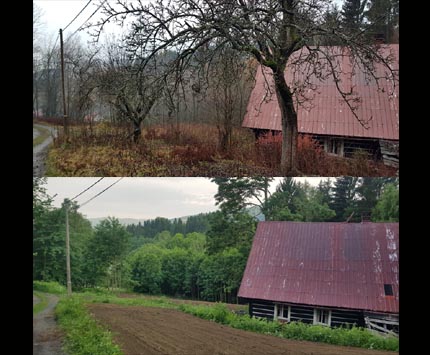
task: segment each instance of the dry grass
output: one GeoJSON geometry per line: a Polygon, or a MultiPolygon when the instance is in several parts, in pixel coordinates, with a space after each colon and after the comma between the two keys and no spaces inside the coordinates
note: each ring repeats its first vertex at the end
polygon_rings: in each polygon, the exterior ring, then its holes
{"type": "MultiPolygon", "coordinates": [[[[56,176],[248,176],[252,175],[267,176],[282,176],[280,169],[281,145],[280,136],[265,137],[256,142],[252,133],[248,129],[238,128],[234,130],[230,148],[222,152],[218,145],[218,132],[215,126],[200,124],[181,124],[179,128],[175,126],[153,126],[142,129],[142,138],[138,144],[133,144],[127,128],[100,123],[92,127],[84,126],[71,127],[67,142],[62,134],[55,140],[54,147],[49,154],[47,175],[56,176]]],[[[326,155],[316,143],[307,137],[301,137],[299,141],[298,154],[298,169],[306,176],[338,176],[342,175],[363,176],[394,176],[395,170],[378,163],[369,161],[360,156],[353,159],[340,159],[326,155]]]]}

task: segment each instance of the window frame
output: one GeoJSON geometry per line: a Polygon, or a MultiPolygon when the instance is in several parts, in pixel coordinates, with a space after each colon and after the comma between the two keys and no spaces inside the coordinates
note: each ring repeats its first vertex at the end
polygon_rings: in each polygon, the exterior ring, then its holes
{"type": "Polygon", "coordinates": [[[313,324],[316,325],[321,325],[330,327],[331,325],[331,320],[332,312],[330,309],[320,308],[314,308],[314,313],[313,324]],[[327,318],[327,323],[324,323],[319,321],[321,313],[322,312],[326,312],[328,313],[327,318]]]}
{"type": "Polygon", "coordinates": [[[344,155],[344,139],[342,138],[328,137],[324,140],[324,149],[326,153],[330,155],[343,157],[344,155]],[[333,147],[334,147],[337,152],[333,152],[333,147]]]}
{"type": "Polygon", "coordinates": [[[290,322],[291,316],[291,306],[286,304],[279,304],[275,303],[274,312],[274,319],[276,320],[280,320],[288,322],[290,322]],[[286,318],[283,316],[279,316],[279,313],[284,314],[285,307],[287,307],[287,318],[286,318]]]}

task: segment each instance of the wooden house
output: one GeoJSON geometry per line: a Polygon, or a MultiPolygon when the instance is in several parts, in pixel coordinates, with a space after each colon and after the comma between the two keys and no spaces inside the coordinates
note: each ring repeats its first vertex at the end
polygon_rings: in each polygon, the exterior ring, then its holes
{"type": "Polygon", "coordinates": [[[286,322],[297,321],[334,327],[355,325],[393,334],[398,333],[399,292],[398,235],[398,223],[374,223],[370,222],[354,223],[324,222],[259,222],[238,294],[241,300],[249,303],[249,312],[251,316],[286,322]]]}

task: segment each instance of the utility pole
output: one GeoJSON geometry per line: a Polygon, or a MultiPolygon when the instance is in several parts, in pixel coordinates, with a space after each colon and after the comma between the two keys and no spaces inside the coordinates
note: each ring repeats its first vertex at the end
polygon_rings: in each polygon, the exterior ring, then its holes
{"type": "Polygon", "coordinates": [[[66,199],[64,202],[65,211],[66,215],[66,260],[67,280],[67,292],[68,296],[71,296],[72,292],[71,276],[70,259],[70,247],[69,226],[69,218],[68,214],[69,210],[69,206],[70,200],[66,199]]]}
{"type": "Polygon", "coordinates": [[[61,64],[61,70],[62,84],[63,104],[63,116],[64,132],[67,139],[68,136],[68,122],[66,106],[65,88],[64,69],[64,60],[63,39],[63,34],[62,29],[59,30],[60,38],[60,44],[61,64]]]}

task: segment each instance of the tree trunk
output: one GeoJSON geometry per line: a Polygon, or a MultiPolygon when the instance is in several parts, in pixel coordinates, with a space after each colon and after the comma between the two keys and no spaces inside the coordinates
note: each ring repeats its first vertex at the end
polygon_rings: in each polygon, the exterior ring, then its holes
{"type": "Polygon", "coordinates": [[[296,157],[298,136],[297,121],[297,114],[295,108],[292,94],[285,80],[283,67],[274,71],[275,89],[281,113],[282,131],[282,142],[281,165],[281,172],[286,176],[293,176],[300,175],[296,167],[297,165],[296,157]]]}
{"type": "Polygon", "coordinates": [[[133,121],[134,128],[133,135],[133,142],[136,143],[140,140],[141,135],[141,131],[140,122],[133,121]]]}

